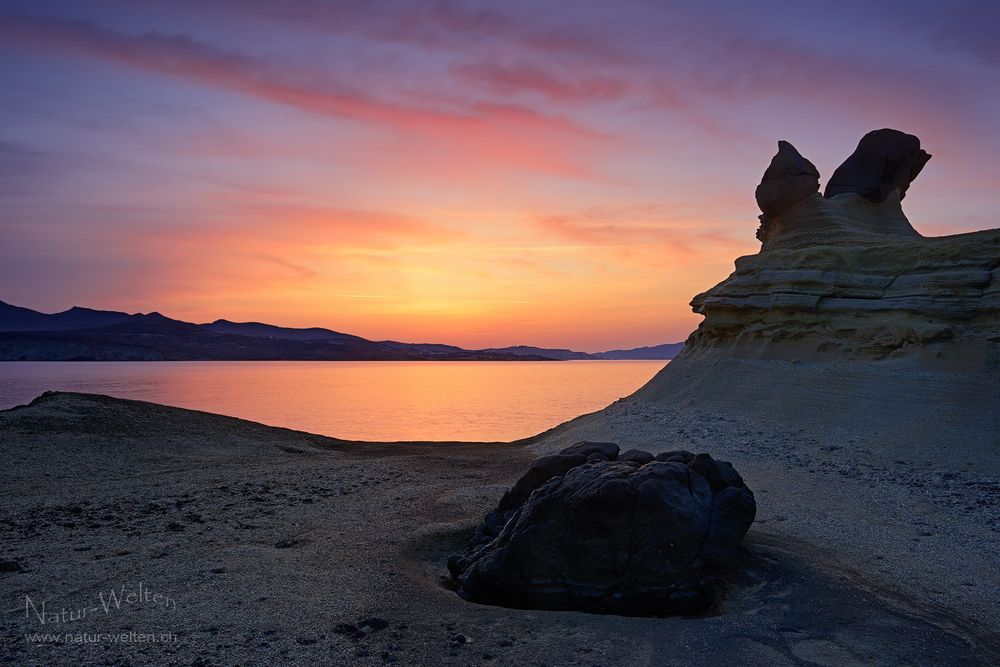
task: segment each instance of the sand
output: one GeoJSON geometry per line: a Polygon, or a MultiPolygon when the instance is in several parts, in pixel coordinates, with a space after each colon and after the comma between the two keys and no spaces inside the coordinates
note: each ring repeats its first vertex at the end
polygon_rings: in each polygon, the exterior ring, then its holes
{"type": "Polygon", "coordinates": [[[531,447],[538,454],[548,454],[581,439],[607,440],[656,452],[677,449],[704,451],[734,463],[756,495],[759,506],[755,529],[817,545],[828,554],[919,599],[998,631],[1000,622],[1000,456],[1000,382],[995,372],[963,373],[915,368],[912,364],[807,362],[709,357],[705,355],[680,357],[633,395],[600,412],[578,418],[540,437],[531,447]]]}
{"type": "Polygon", "coordinates": [[[531,440],[517,443],[351,443],[209,414],[93,395],[56,393],[0,415],[3,628],[0,662],[19,664],[398,664],[439,665],[995,664],[1000,657],[996,612],[998,534],[996,470],[971,467],[961,457],[929,463],[916,457],[890,466],[847,428],[835,446],[810,434],[747,424],[739,414],[713,414],[625,401],[531,440]],[[622,444],[685,445],[733,460],[757,494],[760,510],[721,608],[707,617],[650,619],[505,609],[466,603],[441,583],[446,559],[534,456],[579,433],[629,436],[622,444]],[[34,613],[44,601],[47,612],[88,609],[83,619],[41,622],[34,613]],[[138,593],[140,581],[145,594],[104,611],[111,592],[138,593]],[[93,637],[97,642],[53,642],[38,633],[93,637]],[[137,641],[137,634],[153,635],[157,643],[137,641]]]}

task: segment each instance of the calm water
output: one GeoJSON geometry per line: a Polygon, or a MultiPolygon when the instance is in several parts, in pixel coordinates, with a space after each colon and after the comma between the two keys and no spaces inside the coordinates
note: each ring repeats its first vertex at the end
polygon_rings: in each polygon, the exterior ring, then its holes
{"type": "Polygon", "coordinates": [[[570,361],[562,362],[0,362],[0,410],[25,403],[47,389],[107,394],[224,414],[270,424],[350,439],[379,440],[510,440],[533,435],[573,417],[599,409],[639,388],[667,363],[663,361],[570,361]]]}

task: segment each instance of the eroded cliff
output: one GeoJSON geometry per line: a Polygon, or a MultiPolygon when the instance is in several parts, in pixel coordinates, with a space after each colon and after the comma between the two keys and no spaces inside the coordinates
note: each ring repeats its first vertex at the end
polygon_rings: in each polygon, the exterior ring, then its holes
{"type": "Polygon", "coordinates": [[[795,361],[818,359],[855,360],[912,359],[924,364],[989,369],[1000,366],[1000,229],[935,238],[922,237],[908,221],[899,203],[907,188],[930,156],[921,150],[917,138],[889,129],[866,134],[855,153],[836,171],[824,198],[811,186],[803,190],[802,164],[812,165],[783,141],[757,192],[763,213],[758,234],[763,246],[758,254],[736,259],[736,271],[713,288],[693,298],[692,307],[706,319],[689,338],[684,356],[693,357],[716,354],[795,361]],[[788,197],[775,189],[788,186],[788,197]],[[784,173],[775,168],[790,164],[784,173]]]}

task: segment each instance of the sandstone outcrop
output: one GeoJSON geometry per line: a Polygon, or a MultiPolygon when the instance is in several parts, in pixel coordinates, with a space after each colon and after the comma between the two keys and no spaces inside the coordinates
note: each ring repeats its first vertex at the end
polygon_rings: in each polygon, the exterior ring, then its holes
{"type": "Polygon", "coordinates": [[[910,184],[920,172],[931,156],[921,149],[919,138],[893,129],[881,129],[866,134],[852,155],[834,172],[822,197],[818,193],[818,173],[813,165],[803,157],[787,142],[779,142],[779,152],[773,159],[756,191],[756,199],[762,212],[757,237],[764,245],[763,249],[799,247],[832,244],[885,243],[888,236],[920,237],[903,214],[901,203],[910,184]]]}
{"type": "Polygon", "coordinates": [[[832,175],[823,195],[827,198],[853,193],[874,202],[883,202],[894,192],[898,191],[900,201],[904,198],[909,185],[918,175],[931,156],[920,148],[920,142],[917,137],[892,129],[880,129],[868,133],[860,141],[855,151],[832,175]]]}
{"type": "Polygon", "coordinates": [[[819,172],[813,164],[805,158],[787,141],[778,141],[778,149],[755,192],[756,201],[764,214],[770,217],[778,216],[787,209],[817,193],[819,189],[819,172]]]}
{"type": "Polygon", "coordinates": [[[868,239],[854,243],[770,250],[736,260],[736,271],[723,282],[693,299],[692,308],[706,319],[686,343],[691,354],[706,348],[754,348],[766,356],[779,356],[776,348],[768,355],[765,348],[797,346],[790,359],[834,357],[872,359],[920,354],[928,363],[963,360],[995,367],[1000,336],[1000,229],[950,237],[891,240],[875,245],[868,239]]]}
{"type": "MultiPolygon", "coordinates": [[[[814,192],[800,200],[803,190],[795,180],[768,179],[777,164],[794,163],[791,146],[780,150],[765,174],[764,182],[789,187],[788,197],[799,201],[771,216],[765,209],[758,234],[763,246],[758,254],[737,259],[735,272],[713,288],[693,298],[692,309],[706,318],[687,343],[685,354],[691,356],[710,350],[727,350],[739,356],[791,359],[880,359],[917,355],[929,363],[959,361],[978,367],[996,367],[1000,332],[1000,230],[933,238],[922,237],[908,221],[900,205],[903,194],[929,158],[916,137],[894,130],[879,130],[865,135],[854,154],[836,171],[826,189],[826,198],[814,192]]],[[[770,201],[781,201],[781,192],[769,192],[770,201]]]]}
{"type": "Polygon", "coordinates": [[[504,606],[631,615],[656,615],[705,612],[716,602],[719,575],[753,521],[756,511],[755,497],[732,466],[704,454],[676,451],[657,455],[632,449],[619,459],[617,445],[583,442],[537,461],[481,524],[466,552],[452,557],[447,565],[459,584],[459,594],[470,600],[504,606]]]}
{"type": "Polygon", "coordinates": [[[920,234],[911,225],[902,210],[898,194],[894,192],[883,202],[872,202],[856,194],[843,194],[829,200],[816,193],[776,216],[761,215],[757,237],[763,244],[763,250],[804,248],[822,245],[847,245],[880,244],[908,238],[919,238],[920,234]]]}

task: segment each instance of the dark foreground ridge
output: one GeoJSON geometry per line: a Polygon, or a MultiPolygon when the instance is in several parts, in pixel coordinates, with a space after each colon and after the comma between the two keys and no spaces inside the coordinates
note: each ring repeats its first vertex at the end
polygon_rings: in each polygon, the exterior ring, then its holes
{"type": "Polygon", "coordinates": [[[460,585],[459,594],[466,599],[514,607],[636,615],[690,614],[706,612],[716,603],[719,578],[753,521],[756,511],[755,497],[731,464],[681,450],[656,454],[633,449],[619,456],[619,447],[611,443],[580,442],[554,455],[537,459],[480,525],[466,553],[449,558],[449,569],[460,585]]]}

